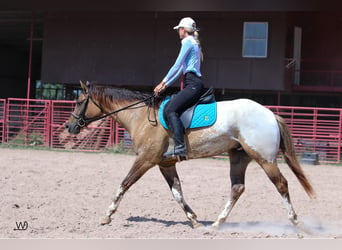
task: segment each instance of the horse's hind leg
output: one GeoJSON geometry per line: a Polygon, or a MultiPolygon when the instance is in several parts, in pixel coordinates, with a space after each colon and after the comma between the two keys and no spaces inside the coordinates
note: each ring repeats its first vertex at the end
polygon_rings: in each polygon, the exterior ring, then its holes
{"type": "Polygon", "coordinates": [[[181,185],[176,169],[175,165],[171,165],[166,167],[160,166],[160,170],[162,174],[166,180],[176,201],[177,201],[184,211],[187,217],[191,222],[193,227],[195,228],[201,226],[201,225],[197,220],[197,216],[187,204],[184,199],[183,196],[181,185]]]}
{"type": "Polygon", "coordinates": [[[247,167],[251,160],[251,158],[242,150],[233,149],[229,151],[230,167],[231,191],[230,198],[226,204],[224,209],[220,214],[217,219],[213,224],[213,226],[218,228],[222,223],[224,223],[229,214],[239,198],[245,189],[245,172],[247,167]]]}
{"type": "Polygon", "coordinates": [[[288,213],[288,217],[291,222],[295,225],[297,225],[298,224],[297,217],[292,205],[288,189],[288,183],[287,181],[281,173],[277,165],[277,162],[275,161],[271,163],[264,160],[257,160],[257,161],[262,167],[266,173],[269,178],[275,186],[282,197],[286,208],[288,213]]]}

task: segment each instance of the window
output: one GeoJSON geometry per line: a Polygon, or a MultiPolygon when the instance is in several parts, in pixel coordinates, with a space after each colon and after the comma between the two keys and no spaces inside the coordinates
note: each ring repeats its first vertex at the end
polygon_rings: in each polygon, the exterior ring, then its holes
{"type": "Polygon", "coordinates": [[[267,56],[267,51],[268,29],[268,22],[244,22],[243,37],[243,47],[242,56],[248,58],[266,58],[267,56]]]}
{"type": "Polygon", "coordinates": [[[65,96],[65,93],[64,86],[61,84],[46,83],[42,83],[39,79],[36,83],[36,99],[40,99],[57,100],[63,100],[65,96]]]}
{"type": "Polygon", "coordinates": [[[78,84],[72,84],[50,83],[44,83],[39,80],[36,83],[35,98],[38,99],[59,100],[76,100],[79,95],[81,92],[81,90],[78,84]]]}

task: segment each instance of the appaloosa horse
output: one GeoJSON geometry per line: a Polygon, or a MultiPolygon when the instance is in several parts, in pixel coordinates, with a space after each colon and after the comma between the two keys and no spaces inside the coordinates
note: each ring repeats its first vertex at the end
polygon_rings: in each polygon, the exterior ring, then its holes
{"type": "MultiPolygon", "coordinates": [[[[187,130],[185,135],[188,152],[188,159],[216,156],[228,151],[230,163],[231,192],[229,200],[213,225],[217,227],[224,222],[242,193],[245,189],[245,170],[253,158],[263,169],[280,194],[284,201],[290,221],[296,225],[298,221],[290,199],[287,181],[278,168],[276,159],[279,149],[282,150],[285,160],[309,196],[314,198],[314,190],[304,174],[296,158],[289,129],[282,118],[274,114],[270,110],[255,102],[247,99],[240,99],[231,101],[221,101],[217,103],[217,119],[215,124],[209,127],[187,130]]],[[[158,165],[161,172],[169,186],[175,199],[182,208],[194,227],[201,225],[198,221],[196,215],[184,200],[180,182],[175,165],[178,159],[163,159],[163,154],[167,149],[169,144],[170,132],[161,126],[156,116],[156,123],[151,122],[150,116],[153,111],[151,104],[152,97],[139,92],[105,86],[94,85],[87,82],[86,84],[81,83],[82,92],[78,98],[74,112],[66,125],[70,133],[77,134],[85,126],[95,120],[109,115],[126,129],[130,134],[137,157],[127,176],[123,180],[101,224],[107,224],[111,222],[111,217],[115,212],[126,191],[151,168],[158,165]]]]}

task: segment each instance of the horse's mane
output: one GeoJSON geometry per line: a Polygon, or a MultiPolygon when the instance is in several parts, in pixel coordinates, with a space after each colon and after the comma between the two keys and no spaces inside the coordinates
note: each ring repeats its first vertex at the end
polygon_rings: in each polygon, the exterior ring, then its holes
{"type": "MultiPolygon", "coordinates": [[[[109,104],[114,102],[118,103],[125,102],[131,102],[145,100],[144,102],[146,105],[151,107],[153,104],[153,98],[148,98],[151,97],[152,93],[144,93],[139,91],[129,90],[128,89],[111,86],[105,85],[91,84],[88,86],[89,94],[91,95],[95,98],[104,103],[109,104]]],[[[159,102],[157,101],[158,102],[154,104],[158,104],[159,102]]]]}

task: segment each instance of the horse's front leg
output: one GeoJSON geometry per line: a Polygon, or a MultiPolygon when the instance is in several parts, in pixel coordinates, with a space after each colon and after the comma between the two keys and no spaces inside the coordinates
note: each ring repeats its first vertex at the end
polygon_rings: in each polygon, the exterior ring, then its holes
{"type": "Polygon", "coordinates": [[[202,226],[202,224],[197,221],[197,216],[187,204],[184,199],[183,196],[181,185],[176,169],[175,165],[173,164],[172,166],[168,166],[166,167],[160,166],[160,170],[167,182],[176,201],[177,201],[184,211],[187,217],[191,222],[193,227],[196,228],[200,226],[202,226]]]}
{"type": "Polygon", "coordinates": [[[141,160],[137,158],[129,172],[125,178],[122,182],[112,202],[107,211],[106,216],[102,219],[101,224],[102,225],[109,224],[111,221],[111,217],[116,211],[126,191],[138,180],[145,174],[147,170],[154,166],[155,164],[141,160]]]}

